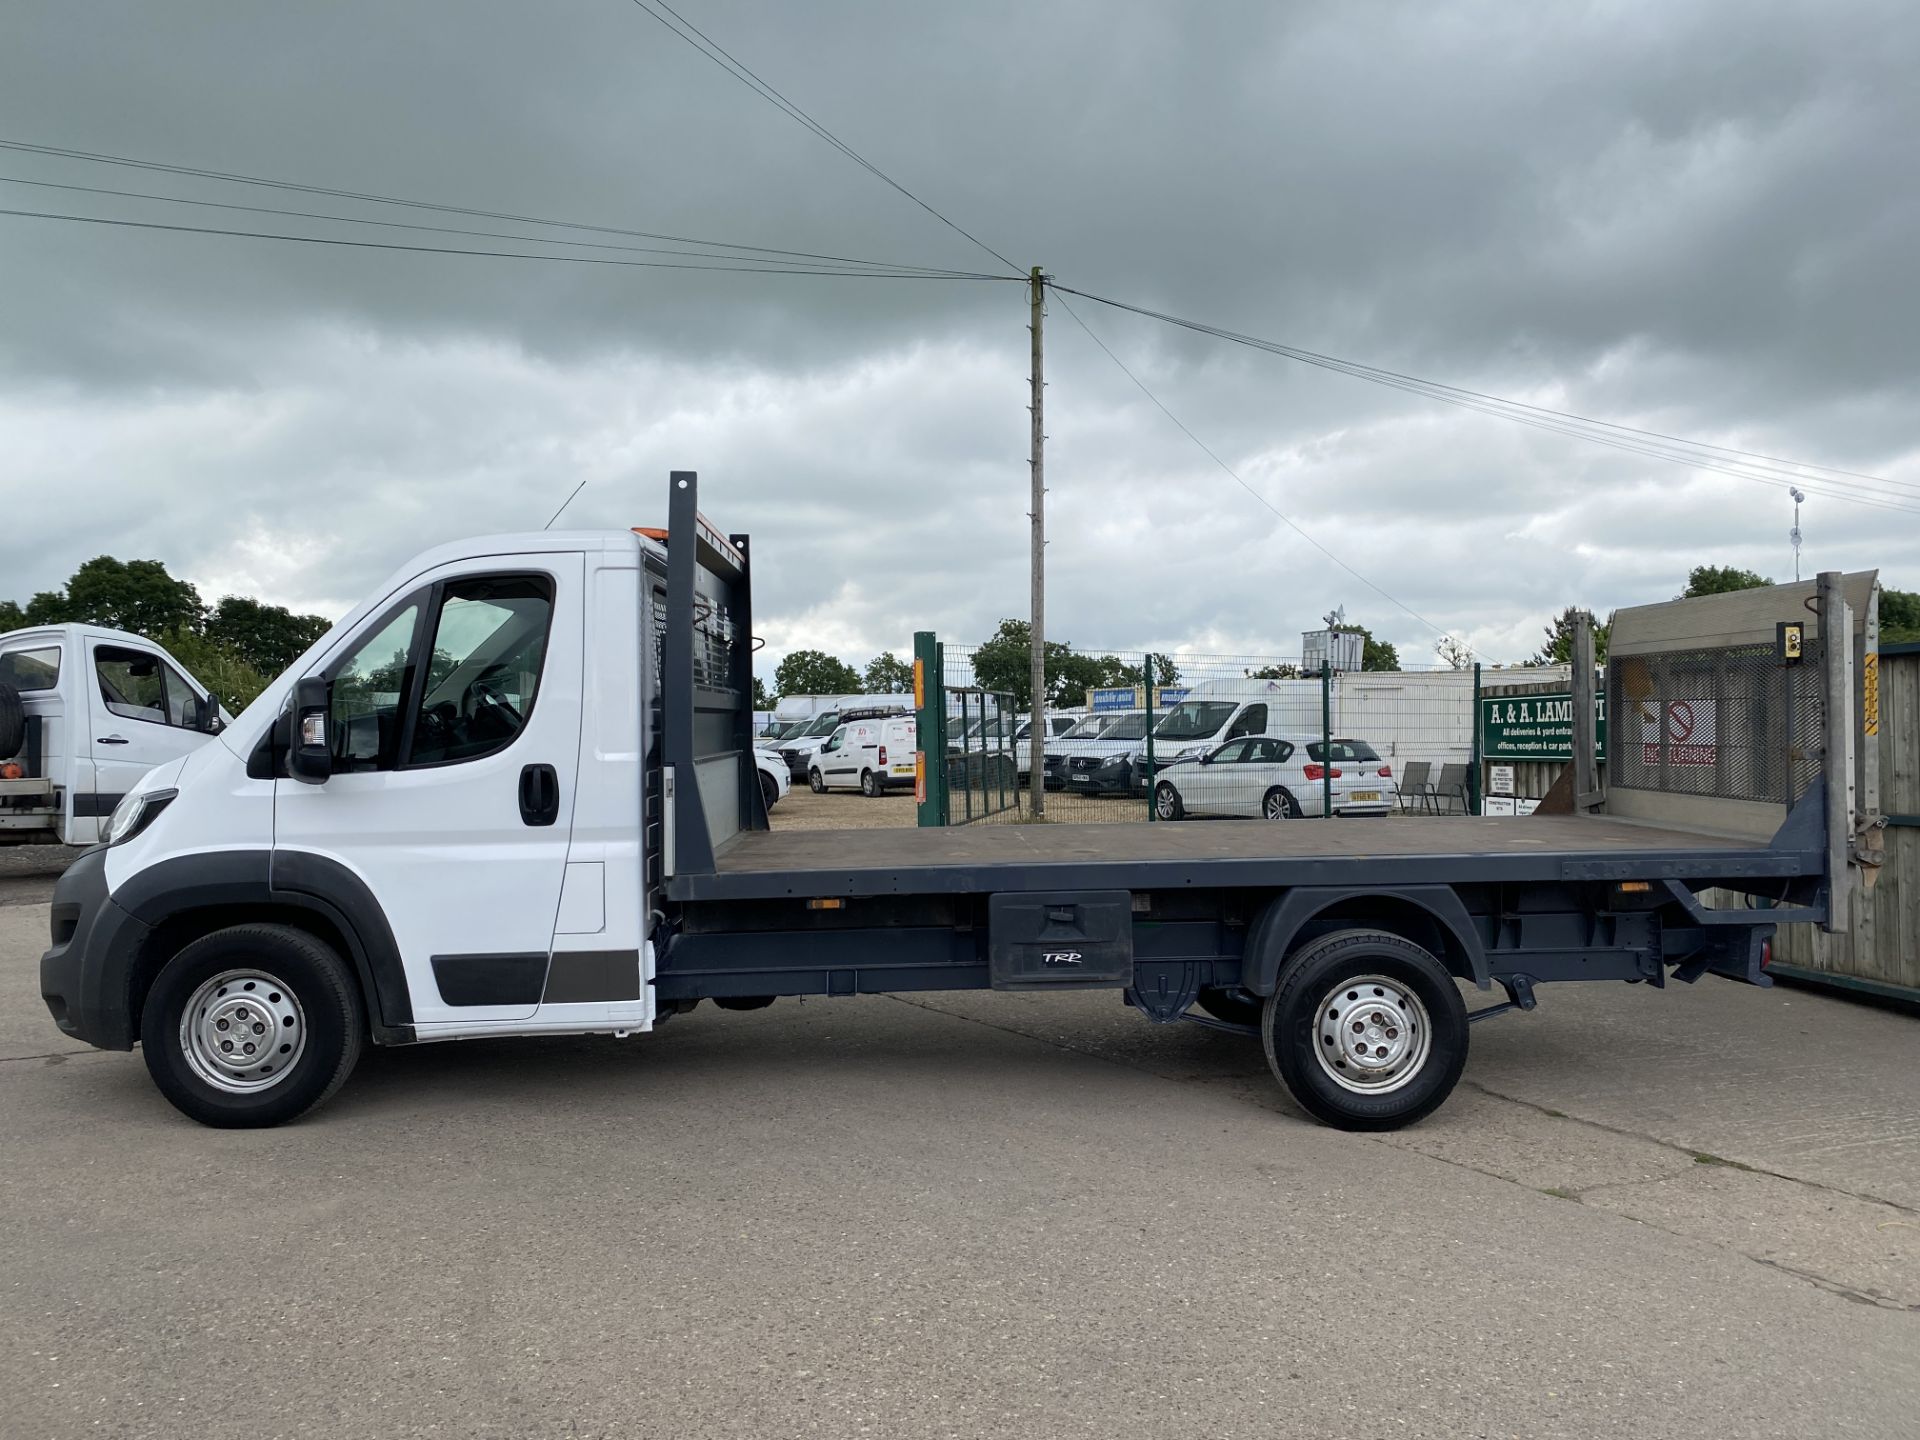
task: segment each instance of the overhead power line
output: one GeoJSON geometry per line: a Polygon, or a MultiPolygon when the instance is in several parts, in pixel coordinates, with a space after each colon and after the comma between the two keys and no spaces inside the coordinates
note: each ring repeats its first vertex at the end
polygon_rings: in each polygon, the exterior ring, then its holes
{"type": "Polygon", "coordinates": [[[739,264],[627,260],[608,257],[473,249],[464,247],[412,245],[367,240],[193,226],[110,217],[0,208],[0,215],[176,233],[223,236],[347,248],[483,258],[502,258],[562,264],[718,272],[745,275],[800,275],[837,278],[929,280],[982,280],[1006,283],[1015,278],[988,274],[875,270],[863,268],[840,269],[780,267],[739,264]]]}
{"type": "Polygon", "coordinates": [[[639,8],[743,84],[857,164],[1018,275],[1026,275],[1020,267],[901,184],[846,143],[687,20],[663,0],[631,0],[639,8]]]}
{"type": "Polygon", "coordinates": [[[1073,288],[1055,285],[1053,289],[1175,326],[1496,417],[1623,451],[1783,489],[1799,488],[1861,506],[1920,514],[1920,486],[1907,482],[1699,442],[1550,409],[1310,351],[1073,288]],[[1877,491],[1853,480],[1888,487],[1877,491]]]}
{"type": "Polygon", "coordinates": [[[1257,501],[1314,548],[1369,589],[1444,639],[1453,639],[1464,646],[1457,636],[1437,625],[1389,592],[1330,549],[1270,501],[1179,418],[1101,338],[1072,307],[1061,292],[1064,287],[1052,286],[1056,299],[1094,343],[1165,416],[1223,471],[1257,501]]]}
{"type": "Polygon", "coordinates": [[[0,138],[0,149],[10,151],[329,197],[479,218],[773,256],[794,260],[822,261],[900,271],[919,270],[945,274],[966,273],[949,269],[685,236],[600,223],[543,217],[314,184],[203,167],[0,138]]]}
{"type": "MultiPolygon", "coordinates": [[[[613,242],[576,240],[363,217],[277,207],[252,205],[30,179],[14,176],[0,176],[0,183],[86,194],[355,225],[559,246],[706,259],[722,259],[755,266],[783,264],[818,269],[845,270],[847,266],[831,266],[825,261],[784,260],[771,256],[734,255],[724,251],[629,245],[613,242]]],[[[931,270],[924,272],[931,278],[958,278],[971,272],[931,270]]],[[[921,267],[906,267],[917,272],[921,267]]]]}

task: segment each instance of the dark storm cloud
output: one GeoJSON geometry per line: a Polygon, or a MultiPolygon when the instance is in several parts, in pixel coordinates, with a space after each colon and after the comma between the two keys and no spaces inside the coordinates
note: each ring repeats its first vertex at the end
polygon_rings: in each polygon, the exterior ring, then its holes
{"type": "MultiPolygon", "coordinates": [[[[700,4],[682,12],[889,172],[1021,265],[1042,262],[1064,282],[1312,347],[1586,413],[1919,481],[1915,153],[1920,16],[1900,5],[882,7],[700,4]]],[[[1015,284],[750,277],[344,251],[1,218],[0,489],[37,523],[0,534],[0,593],[27,594],[95,552],[158,554],[202,582],[313,606],[343,606],[410,551],[463,530],[534,525],[585,475],[570,521],[624,525],[653,518],[665,469],[692,464],[714,477],[714,508],[762,537],[762,623],[775,649],[815,642],[859,658],[922,627],[972,635],[1025,608],[1025,305],[1015,284]]],[[[15,4],[0,53],[0,135],[466,205],[812,251],[994,270],[998,264],[754,96],[624,0],[545,4],[15,4]]],[[[1603,607],[1666,595],[1703,559],[1787,570],[1782,493],[1505,425],[1075,301],[1075,309],[1265,498],[1418,613],[1504,659],[1531,648],[1543,614],[1573,600],[1603,607]]],[[[1432,632],[1327,560],[1195,450],[1055,307],[1049,327],[1052,611],[1057,632],[1098,644],[1280,649],[1336,602],[1424,657],[1432,632]]],[[[1810,564],[1884,564],[1920,584],[1920,519],[1814,499],[1808,514],[1810,564]]],[[[395,218],[366,205],[0,152],[0,175],[395,218]]],[[[437,244],[442,238],[0,185],[0,206],[437,244]]],[[[429,224],[518,231],[503,222],[419,214],[429,224]]]]}

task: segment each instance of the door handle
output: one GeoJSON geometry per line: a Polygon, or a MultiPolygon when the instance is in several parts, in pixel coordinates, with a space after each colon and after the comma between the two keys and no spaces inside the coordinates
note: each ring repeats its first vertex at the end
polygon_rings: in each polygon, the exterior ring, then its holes
{"type": "Polygon", "coordinates": [[[521,817],[527,826],[542,827],[554,825],[558,817],[560,805],[560,788],[556,770],[549,764],[528,764],[521,770],[519,784],[519,802],[521,817]]]}
{"type": "Polygon", "coordinates": [[[131,743],[126,738],[115,735],[110,735],[106,737],[99,737],[95,743],[105,745],[125,745],[131,743]]]}

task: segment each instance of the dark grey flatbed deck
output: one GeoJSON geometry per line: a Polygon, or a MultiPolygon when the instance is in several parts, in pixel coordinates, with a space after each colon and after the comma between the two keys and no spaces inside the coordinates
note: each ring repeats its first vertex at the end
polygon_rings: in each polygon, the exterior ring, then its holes
{"type": "Polygon", "coordinates": [[[1369,882],[1432,883],[1637,878],[1726,879],[1818,873],[1821,857],[1743,840],[1594,817],[1527,817],[1339,819],[1275,824],[1262,820],[1068,825],[981,825],[942,829],[797,830],[742,833],[721,850],[714,875],[677,875],[667,884],[672,897],[687,900],[883,894],[941,894],[1072,888],[1231,887],[1369,882]]]}

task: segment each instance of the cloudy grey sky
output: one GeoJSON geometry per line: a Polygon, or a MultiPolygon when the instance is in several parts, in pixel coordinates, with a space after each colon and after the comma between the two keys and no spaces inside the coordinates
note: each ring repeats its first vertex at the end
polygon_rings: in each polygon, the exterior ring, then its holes
{"type": "MultiPolygon", "coordinates": [[[[684,0],[680,11],[872,161],[999,251],[1074,286],[1300,346],[1581,414],[1887,478],[1818,482],[1916,507],[1879,509],[1816,493],[1805,510],[1806,569],[1881,566],[1889,582],[1920,589],[1919,15],[1911,4],[987,4],[956,6],[684,0]]],[[[96,553],[158,557],[202,587],[337,613],[416,549],[470,532],[536,527],[583,477],[569,524],[656,523],[670,467],[699,469],[710,514],[756,536],[757,617],[771,656],[809,644],[861,661],[925,628],[965,640],[1026,609],[1026,308],[1018,284],[715,274],[326,248],[0,216],[0,593],[24,600],[96,553]]],[[[10,0],[0,50],[0,138],[616,227],[970,270],[996,262],[754,95],[627,0],[337,0],[321,7],[210,0],[10,0]]],[[[1077,301],[1075,308],[1171,409],[1280,511],[1418,615],[1500,660],[1525,655],[1550,612],[1666,598],[1703,561],[1791,576],[1785,492],[1499,421],[1077,301]]],[[[1056,305],[1049,319],[1050,634],[1078,643],[1282,655],[1333,604],[1427,660],[1434,633],[1326,558],[1195,449],[1056,305]]],[[[0,150],[5,178],[533,234],[533,229],[0,150]]],[[[0,183],[0,207],[410,243],[535,248],[0,183]]]]}

